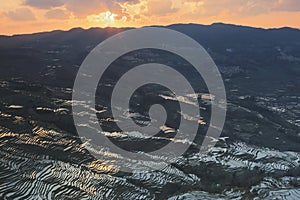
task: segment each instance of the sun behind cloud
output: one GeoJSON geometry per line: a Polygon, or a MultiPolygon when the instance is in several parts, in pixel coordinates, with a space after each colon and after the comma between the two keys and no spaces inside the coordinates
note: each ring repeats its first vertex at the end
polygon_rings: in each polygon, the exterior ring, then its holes
{"type": "Polygon", "coordinates": [[[119,16],[118,15],[113,13],[109,11],[105,11],[107,12],[102,12],[96,15],[91,15],[87,16],[87,20],[92,23],[94,24],[95,23],[99,24],[99,26],[104,27],[115,25],[115,17],[119,16]]]}

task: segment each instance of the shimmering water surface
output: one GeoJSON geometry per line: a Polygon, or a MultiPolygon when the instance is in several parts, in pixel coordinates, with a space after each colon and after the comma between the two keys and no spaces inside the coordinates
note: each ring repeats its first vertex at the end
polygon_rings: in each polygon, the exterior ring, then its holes
{"type": "MultiPolygon", "coordinates": [[[[179,158],[176,162],[161,170],[155,171],[142,171],[164,162],[164,158],[153,158],[152,162],[141,162],[123,157],[103,147],[97,148],[97,153],[101,159],[94,159],[85,148],[89,148],[89,141],[81,142],[74,132],[72,122],[70,94],[71,90],[67,88],[48,88],[17,81],[1,82],[2,101],[1,105],[0,144],[0,199],[173,199],[296,199],[300,199],[300,156],[294,144],[294,149],[285,148],[284,144],[289,142],[284,132],[278,135],[269,135],[272,147],[265,147],[264,142],[252,144],[246,139],[259,137],[259,131],[260,123],[272,123],[275,127],[278,123],[271,120],[266,114],[253,111],[241,106],[237,106],[233,100],[229,105],[229,112],[247,113],[247,122],[232,115],[231,122],[242,122],[249,129],[237,126],[231,128],[230,123],[225,126],[225,135],[218,139],[218,145],[210,148],[206,154],[197,153],[197,145],[195,141],[177,140],[178,145],[191,145],[196,147],[179,158]],[[132,173],[126,173],[119,170],[123,167],[131,169],[132,173]],[[259,119],[258,123],[251,124],[251,116],[254,120],[259,119]],[[43,97],[39,95],[49,93],[48,96],[43,97]],[[239,137],[247,138],[242,141],[239,137]],[[252,132],[257,132],[257,136],[252,132]]],[[[143,134],[138,132],[120,133],[115,132],[105,135],[125,141],[137,141],[143,138],[143,134]]],[[[164,127],[165,134],[174,132],[169,128],[164,127]]],[[[160,140],[169,138],[152,138],[153,142],[160,140]]],[[[291,139],[297,144],[297,137],[291,139]]],[[[105,112],[105,108],[97,112],[105,112]]],[[[129,113],[124,112],[124,118],[129,113]]],[[[203,118],[202,126],[206,124],[203,118]]],[[[190,103],[191,99],[185,102],[190,103]]]]}

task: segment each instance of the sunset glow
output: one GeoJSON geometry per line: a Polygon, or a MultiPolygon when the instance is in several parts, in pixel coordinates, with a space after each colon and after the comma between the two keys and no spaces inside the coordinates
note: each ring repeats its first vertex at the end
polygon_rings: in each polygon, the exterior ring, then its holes
{"type": "Polygon", "coordinates": [[[298,0],[248,0],[244,1],[236,0],[167,0],[163,1],[157,0],[92,0],[88,1],[76,0],[53,0],[49,1],[33,0],[18,0],[10,1],[0,0],[0,13],[1,17],[0,28],[0,35],[7,35],[45,31],[60,29],[65,30],[75,27],[81,27],[85,28],[94,27],[139,27],[151,25],[166,25],[176,23],[189,23],[210,24],[216,22],[220,22],[244,25],[267,28],[288,26],[300,28],[300,5],[298,0]]]}
{"type": "Polygon", "coordinates": [[[91,23],[95,23],[99,24],[99,26],[105,27],[110,26],[114,26],[115,22],[115,17],[119,16],[116,14],[111,13],[110,11],[105,11],[107,12],[103,12],[97,15],[91,15],[87,16],[87,20],[91,23]]]}

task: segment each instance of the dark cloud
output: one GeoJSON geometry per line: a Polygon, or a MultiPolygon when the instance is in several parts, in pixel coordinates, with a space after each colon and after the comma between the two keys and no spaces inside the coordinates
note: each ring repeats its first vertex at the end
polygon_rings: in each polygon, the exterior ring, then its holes
{"type": "Polygon", "coordinates": [[[113,13],[120,14],[122,13],[122,8],[119,4],[127,3],[132,4],[136,4],[140,2],[140,0],[91,0],[87,1],[81,0],[65,0],[65,5],[67,9],[71,12],[77,17],[86,17],[87,15],[96,14],[107,11],[109,11],[113,13]]]}
{"type": "Polygon", "coordinates": [[[79,0],[67,0],[65,5],[68,10],[72,12],[75,16],[80,17],[84,17],[88,15],[102,13],[100,12],[110,11],[118,14],[122,12],[122,9],[118,1],[114,0],[115,1],[109,0],[91,0],[87,1],[79,0]]]}
{"type": "MultiPolygon", "coordinates": [[[[182,11],[180,7],[176,8],[172,7],[172,0],[23,0],[25,5],[41,9],[47,9],[56,8],[63,6],[76,17],[83,18],[89,15],[96,14],[107,11],[121,15],[125,14],[125,12],[120,5],[125,3],[133,5],[142,2],[146,2],[148,8],[148,12],[142,12],[148,16],[154,15],[161,16],[182,11]]],[[[182,0],[185,2],[195,3],[194,14],[201,16],[214,16],[223,13],[231,13],[231,15],[242,16],[253,16],[261,14],[266,14],[270,12],[277,11],[297,12],[300,11],[300,4],[299,0],[182,0]]]]}
{"type": "MultiPolygon", "coordinates": [[[[233,14],[231,15],[249,16],[259,14],[266,12],[267,12],[267,10],[271,8],[270,6],[274,0],[263,1],[259,0],[242,0],[244,1],[238,0],[217,0],[219,1],[213,0],[203,0],[202,2],[203,4],[198,5],[199,9],[203,9],[203,11],[204,15],[208,16],[212,16],[217,15],[225,12],[233,14]]],[[[189,0],[189,2],[193,2],[193,0],[189,0]]]]}
{"type": "Polygon", "coordinates": [[[298,0],[283,0],[285,1],[280,1],[276,6],[274,9],[274,10],[281,11],[295,12],[299,12],[300,10],[300,1],[298,0]]]}
{"type": "Polygon", "coordinates": [[[132,4],[136,4],[140,2],[139,0],[115,0],[115,2],[126,3],[132,4]]]}
{"type": "Polygon", "coordinates": [[[122,7],[119,5],[125,3],[134,4],[139,3],[139,0],[85,0],[32,0],[24,0],[24,5],[30,6],[35,8],[44,9],[48,9],[55,8],[63,6],[68,10],[74,14],[74,16],[81,18],[81,17],[85,17],[92,14],[96,14],[101,12],[108,11],[119,14],[122,13],[122,7]]]}
{"type": "Polygon", "coordinates": [[[99,0],[91,0],[87,1],[81,0],[68,0],[65,5],[68,10],[72,12],[75,16],[80,17],[84,17],[91,14],[95,14],[96,9],[97,10],[100,12],[102,12],[105,7],[105,5],[99,0]]]}
{"type": "Polygon", "coordinates": [[[64,5],[64,4],[66,0],[25,0],[24,5],[25,5],[41,9],[47,9],[55,7],[59,7],[63,5],[64,5]]]}
{"type": "Polygon", "coordinates": [[[51,10],[46,13],[45,16],[46,17],[49,19],[68,19],[69,17],[68,13],[67,15],[66,12],[64,10],[60,9],[53,9],[55,10],[51,10]]]}
{"type": "Polygon", "coordinates": [[[11,11],[4,13],[4,15],[11,19],[15,21],[30,21],[35,20],[35,17],[31,10],[27,8],[20,8],[18,9],[14,10],[16,11],[11,11]]]}
{"type": "MultiPolygon", "coordinates": [[[[241,16],[254,16],[260,14],[266,14],[275,11],[280,11],[295,12],[300,11],[300,4],[299,0],[243,0],[245,1],[237,0],[202,0],[201,3],[203,4],[199,4],[199,9],[203,9],[205,11],[205,15],[210,16],[217,15],[223,12],[232,13],[230,14],[241,16]]],[[[196,0],[187,0],[187,2],[192,2],[197,3],[201,1],[196,0]]]]}
{"type": "Polygon", "coordinates": [[[153,15],[165,15],[171,13],[177,12],[179,10],[177,9],[172,7],[172,1],[170,0],[163,0],[165,1],[158,0],[148,1],[148,14],[153,15]]]}

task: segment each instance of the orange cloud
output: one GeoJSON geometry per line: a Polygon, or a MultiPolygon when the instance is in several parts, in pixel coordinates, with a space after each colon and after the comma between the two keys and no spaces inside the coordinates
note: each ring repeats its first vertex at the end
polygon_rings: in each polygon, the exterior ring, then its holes
{"type": "Polygon", "coordinates": [[[24,0],[26,1],[22,4],[25,5],[41,9],[47,9],[55,7],[59,7],[63,5],[64,5],[64,0],[24,0]]]}
{"type": "Polygon", "coordinates": [[[46,12],[45,17],[49,19],[68,19],[69,17],[69,16],[64,10],[60,9],[53,9],[55,10],[50,10],[46,12]]]}
{"type": "Polygon", "coordinates": [[[3,14],[12,20],[17,21],[30,21],[35,20],[35,17],[33,13],[30,9],[26,8],[19,8],[13,11],[6,12],[3,14]]]}
{"type": "Polygon", "coordinates": [[[171,0],[163,0],[165,1],[157,0],[151,0],[153,1],[148,1],[148,2],[147,6],[148,10],[147,14],[150,15],[158,15],[162,16],[166,15],[170,13],[173,13],[178,11],[178,8],[174,8],[171,0]]]}

